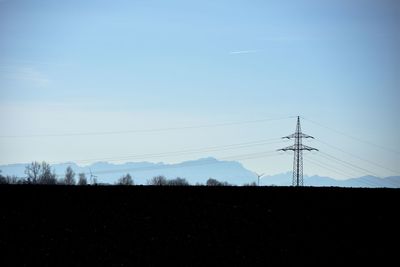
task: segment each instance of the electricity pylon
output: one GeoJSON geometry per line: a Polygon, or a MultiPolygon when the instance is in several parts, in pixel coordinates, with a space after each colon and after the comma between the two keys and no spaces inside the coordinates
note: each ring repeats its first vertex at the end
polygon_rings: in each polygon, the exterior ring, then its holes
{"type": "Polygon", "coordinates": [[[295,139],[295,144],[278,150],[279,151],[294,151],[293,173],[292,184],[294,186],[303,186],[303,153],[302,155],[303,150],[311,151],[313,150],[318,151],[318,149],[303,145],[302,142],[302,138],[315,138],[305,134],[301,132],[300,118],[298,115],[297,120],[296,132],[288,136],[282,137],[283,138],[291,139],[295,139]]]}

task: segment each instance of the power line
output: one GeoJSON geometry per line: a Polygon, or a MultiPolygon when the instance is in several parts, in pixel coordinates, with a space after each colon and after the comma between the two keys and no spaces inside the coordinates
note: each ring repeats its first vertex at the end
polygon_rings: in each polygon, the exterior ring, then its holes
{"type": "Polygon", "coordinates": [[[327,129],[344,136],[357,141],[361,142],[365,144],[371,145],[390,152],[400,155],[400,152],[396,150],[377,144],[373,143],[369,141],[363,140],[359,138],[337,130],[330,127],[324,125],[320,123],[306,118],[302,116],[300,117],[314,124],[327,129]]]}
{"type": "Polygon", "coordinates": [[[274,156],[280,156],[280,154],[277,154],[275,150],[273,151],[265,152],[261,152],[246,154],[244,154],[236,156],[222,157],[221,160],[246,160],[258,158],[264,158],[274,156]]]}
{"type": "Polygon", "coordinates": [[[382,179],[380,180],[375,180],[378,182],[367,180],[370,179],[375,179],[371,177],[362,177],[358,179],[362,179],[363,181],[371,183],[378,187],[388,187],[387,184],[391,184],[394,187],[398,187],[398,185],[387,180],[383,180],[382,178],[376,178],[378,179],[382,179]]]}
{"type": "MultiPolygon", "coordinates": [[[[214,152],[230,150],[239,149],[257,146],[273,144],[282,143],[282,140],[277,138],[268,139],[248,142],[231,144],[218,146],[213,146],[193,149],[189,149],[174,151],[155,153],[138,154],[122,156],[117,157],[97,158],[76,160],[72,160],[73,162],[82,163],[96,161],[106,161],[104,160],[111,161],[132,159],[157,158],[171,156],[178,156],[191,154],[195,154],[205,152],[214,152]]],[[[57,162],[52,162],[53,165],[57,162]]]]}
{"type": "MultiPolygon", "coordinates": [[[[111,161],[116,160],[142,158],[150,158],[176,156],[207,152],[214,152],[239,149],[253,147],[258,147],[264,145],[280,143],[283,139],[274,138],[261,140],[224,145],[174,151],[157,153],[151,153],[131,155],[104,158],[76,160],[73,162],[85,162],[103,160],[111,161]]],[[[295,133],[286,137],[287,139],[295,138],[295,145],[280,150],[293,150],[295,154],[293,177],[293,185],[296,177],[296,185],[302,184],[302,155],[300,158],[299,153],[303,150],[311,151],[316,149],[306,146],[301,143],[301,138],[314,138],[301,132],[300,121],[300,116],[298,116],[298,121],[295,133]]],[[[294,117],[284,117],[282,118],[253,120],[237,122],[203,125],[169,128],[147,129],[128,131],[103,132],[91,133],[74,133],[71,135],[87,135],[120,134],[125,133],[148,132],[154,131],[154,132],[174,130],[179,130],[203,128],[236,125],[262,122],[276,120],[280,120],[294,117]]],[[[331,162],[333,160],[353,172],[357,172],[362,171],[379,177],[380,176],[366,169],[331,155],[327,153],[321,152],[321,156],[331,162]]],[[[225,160],[247,160],[257,158],[264,158],[272,156],[276,156],[273,151],[267,152],[258,152],[221,158],[225,160]]],[[[386,167],[365,159],[322,141],[317,139],[319,142],[336,149],[342,152],[375,165],[381,168],[397,173],[397,172],[386,167]]],[[[15,136],[14,137],[31,137],[54,136],[69,136],[72,134],[65,134],[61,135],[37,135],[15,136]]],[[[106,170],[95,173],[108,173],[129,171],[133,169],[124,169],[120,170],[106,170]]],[[[168,165],[166,166],[161,166],[155,169],[175,168],[180,167],[176,165],[168,165]]],[[[133,171],[153,170],[154,167],[135,168],[133,171]]],[[[344,135],[345,134],[330,128],[319,124],[319,125],[344,135]]],[[[337,173],[336,167],[330,166],[331,170],[337,173]]],[[[0,136],[2,138],[12,137],[14,136],[0,136]]],[[[216,164],[206,162],[205,164],[216,164]]],[[[306,119],[316,124],[316,122],[306,119]]],[[[349,136],[356,140],[357,138],[349,136]]],[[[318,163],[324,165],[324,163],[318,163]]],[[[204,163],[199,164],[204,165],[204,163]]]]}
{"type": "Polygon", "coordinates": [[[328,157],[328,159],[333,159],[346,165],[350,166],[351,168],[360,170],[366,172],[366,174],[372,174],[378,177],[380,177],[381,176],[371,171],[366,169],[353,164],[347,161],[342,160],[338,158],[326,153],[327,152],[321,152],[321,155],[324,157],[328,157]]]}
{"type": "Polygon", "coordinates": [[[346,171],[340,170],[339,171],[337,167],[330,164],[328,164],[319,160],[310,157],[308,160],[313,161],[317,164],[323,165],[324,167],[322,168],[326,168],[338,174],[352,178],[353,176],[354,178],[354,174],[351,173],[346,171]]]}
{"type": "Polygon", "coordinates": [[[163,128],[141,129],[132,130],[116,131],[92,132],[71,133],[51,134],[41,134],[19,135],[8,135],[0,136],[0,138],[29,138],[50,137],[62,137],[85,136],[90,136],[113,135],[128,134],[139,133],[162,132],[168,131],[185,130],[205,128],[209,128],[218,127],[239,125],[248,124],[258,123],[271,121],[280,120],[291,118],[292,117],[280,117],[278,118],[266,118],[262,119],[234,122],[220,123],[199,125],[191,126],[173,127],[163,128]]]}
{"type": "MultiPolygon", "coordinates": [[[[273,151],[260,152],[256,153],[244,154],[232,156],[222,158],[218,159],[223,161],[203,162],[191,162],[193,163],[186,162],[185,165],[179,164],[156,166],[143,167],[131,168],[118,169],[110,170],[106,170],[91,172],[84,172],[86,176],[90,174],[90,176],[97,177],[93,174],[109,174],[113,173],[136,172],[150,171],[168,169],[173,169],[190,167],[208,165],[221,164],[228,163],[225,161],[234,160],[242,160],[240,161],[258,158],[265,158],[275,156],[283,156],[281,155],[275,155],[277,151],[273,150],[273,151]]],[[[58,177],[62,177],[62,175],[57,175],[58,177]]]]}
{"type": "Polygon", "coordinates": [[[321,143],[326,145],[335,149],[351,156],[359,159],[379,167],[383,169],[387,170],[397,175],[398,175],[400,171],[397,171],[379,164],[373,161],[368,160],[358,156],[352,153],[346,151],[342,149],[332,145],[323,141],[318,138],[316,140],[321,143]]]}
{"type": "MultiPolygon", "coordinates": [[[[396,187],[397,187],[397,185],[388,181],[384,180],[380,181],[378,179],[378,184],[376,181],[368,181],[366,177],[358,177],[357,180],[357,182],[361,182],[362,183],[380,187],[383,186],[384,183],[389,183],[396,187]]],[[[328,167],[332,170],[330,171],[337,171],[337,167],[331,167],[333,166],[326,163],[324,163],[314,158],[313,160],[318,162],[326,166],[330,166],[328,167]]],[[[348,176],[352,178],[354,178],[355,175],[347,173],[346,176],[348,176]]],[[[345,173],[347,172],[343,172],[343,170],[340,170],[340,172],[345,173]]],[[[347,168],[348,168],[347,166],[343,165],[341,165],[347,168]]],[[[353,169],[352,171],[354,171],[353,169]]],[[[377,178],[379,179],[381,178],[377,178]]]]}
{"type": "MultiPolygon", "coordinates": [[[[145,167],[131,168],[108,170],[93,172],[93,174],[101,174],[118,173],[129,172],[148,171],[166,169],[183,168],[187,167],[207,165],[220,164],[226,163],[226,161],[215,161],[211,162],[186,162],[185,165],[179,164],[170,165],[156,166],[145,167]]],[[[265,151],[267,152],[262,152],[247,154],[238,155],[222,158],[219,160],[245,160],[257,158],[263,158],[273,156],[275,156],[276,151],[265,151]]],[[[89,174],[88,172],[84,174],[89,174]]]]}
{"type": "MultiPolygon", "coordinates": [[[[381,181],[381,183],[378,183],[371,181],[367,181],[365,177],[360,177],[356,179],[358,180],[357,181],[362,183],[367,184],[374,186],[382,186],[382,184],[380,184],[385,181],[381,181]]],[[[326,163],[320,161],[314,158],[313,160],[318,162],[326,166],[330,166],[328,167],[333,171],[337,171],[337,167],[333,167],[333,166],[326,163]]],[[[343,173],[347,173],[346,176],[348,176],[351,178],[355,178],[356,175],[352,174],[349,174],[349,173],[342,170],[339,171],[343,173]]],[[[343,165],[341,165],[345,167],[345,168],[349,168],[347,166],[343,165]]],[[[355,172],[353,168],[352,170],[354,172],[355,172]]]]}
{"type": "MultiPolygon", "coordinates": [[[[311,163],[324,169],[327,169],[340,175],[343,175],[352,177],[353,175],[346,174],[346,173],[342,171],[338,171],[336,168],[332,167],[328,167],[328,165],[319,161],[317,161],[314,159],[307,158],[306,161],[310,162],[311,163]]],[[[374,187],[374,184],[360,180],[358,181],[366,185],[372,186],[373,185],[374,187]]]]}

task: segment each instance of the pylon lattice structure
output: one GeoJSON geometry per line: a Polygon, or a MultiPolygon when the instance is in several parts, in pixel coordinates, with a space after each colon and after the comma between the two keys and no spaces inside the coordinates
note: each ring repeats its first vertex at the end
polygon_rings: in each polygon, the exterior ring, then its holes
{"type": "Polygon", "coordinates": [[[294,139],[295,141],[294,145],[283,148],[277,151],[294,151],[293,173],[292,184],[294,186],[303,186],[304,182],[303,181],[303,150],[311,151],[313,150],[318,151],[318,149],[307,146],[302,144],[302,138],[315,138],[301,132],[300,118],[298,115],[297,120],[296,133],[281,138],[294,139]]]}

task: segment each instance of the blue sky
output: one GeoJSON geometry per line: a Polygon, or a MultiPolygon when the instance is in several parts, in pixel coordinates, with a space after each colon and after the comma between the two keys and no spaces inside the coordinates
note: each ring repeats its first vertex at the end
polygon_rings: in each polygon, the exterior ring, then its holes
{"type": "MultiPolygon", "coordinates": [[[[400,48],[400,4],[395,0],[279,1],[141,1],[98,1],[2,0],[0,5],[0,120],[2,131],[0,139],[0,164],[43,160],[54,162],[117,157],[193,149],[249,142],[280,137],[292,133],[295,127],[295,119],[289,116],[301,115],[312,121],[303,120],[303,130],[327,143],[385,167],[372,165],[315,141],[308,144],[382,176],[399,174],[400,128],[399,112],[400,48]],[[265,118],[287,118],[272,121],[227,126],[144,133],[128,133],[113,135],[29,136],[76,133],[94,133],[191,126],[256,120],[265,118]],[[367,144],[320,126],[311,121],[364,140],[367,144]]],[[[291,144],[283,142],[264,146],[162,158],[142,158],[149,161],[175,162],[206,156],[225,157],[272,150],[291,144]]],[[[241,161],[245,166],[255,171],[273,174],[290,170],[293,157],[289,154],[241,161]]],[[[341,175],[315,164],[305,165],[305,173],[327,175],[338,178],[365,173],[338,165],[341,175]]],[[[311,157],[324,166],[332,163],[314,153],[311,157]]]]}

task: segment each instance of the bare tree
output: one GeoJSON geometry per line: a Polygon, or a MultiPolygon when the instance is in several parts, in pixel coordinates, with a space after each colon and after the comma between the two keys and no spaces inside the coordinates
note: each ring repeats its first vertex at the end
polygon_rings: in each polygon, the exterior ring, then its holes
{"type": "Polygon", "coordinates": [[[25,173],[27,176],[27,183],[31,183],[35,184],[38,183],[39,178],[41,171],[41,165],[40,163],[35,161],[25,167],[25,173]]]}
{"type": "Polygon", "coordinates": [[[117,184],[122,185],[133,185],[134,183],[134,182],[130,174],[129,173],[123,176],[118,180],[117,184]]]}
{"type": "Polygon", "coordinates": [[[51,169],[50,165],[44,161],[43,161],[41,165],[40,166],[40,174],[37,181],[40,184],[48,184],[52,185],[57,183],[56,174],[51,169]]]}
{"type": "Polygon", "coordinates": [[[154,177],[150,180],[148,182],[149,185],[153,185],[162,186],[168,185],[168,180],[163,176],[158,176],[154,177]]]}
{"type": "Polygon", "coordinates": [[[0,184],[23,184],[27,182],[24,178],[20,178],[14,175],[10,176],[11,175],[5,175],[7,176],[2,175],[2,170],[0,170],[0,184]]]}
{"type": "Polygon", "coordinates": [[[27,181],[22,178],[18,178],[17,176],[13,175],[11,176],[7,175],[6,178],[7,183],[10,184],[22,184],[27,183],[25,182],[27,181]]]}
{"type": "Polygon", "coordinates": [[[0,184],[7,184],[8,183],[6,177],[4,177],[1,173],[3,171],[0,170],[0,184]]]}
{"type": "Polygon", "coordinates": [[[169,180],[168,181],[168,185],[175,186],[189,186],[189,182],[184,178],[177,177],[177,178],[169,180]]]}
{"type": "Polygon", "coordinates": [[[68,166],[65,173],[64,184],[69,185],[75,185],[75,173],[71,167],[69,166],[68,166]]]}
{"type": "Polygon", "coordinates": [[[220,186],[221,184],[219,181],[213,178],[209,178],[206,182],[206,185],[209,186],[220,186]]]}
{"type": "Polygon", "coordinates": [[[257,186],[257,183],[253,181],[254,182],[248,183],[243,184],[243,186],[257,186]]]}
{"type": "Polygon", "coordinates": [[[79,173],[78,177],[79,175],[78,185],[87,185],[87,179],[85,173],[79,173]]]}
{"type": "Polygon", "coordinates": [[[231,185],[227,182],[221,182],[213,178],[209,178],[206,183],[207,186],[229,186],[231,185]]]}

